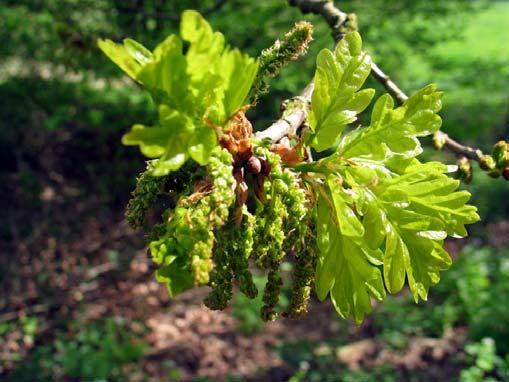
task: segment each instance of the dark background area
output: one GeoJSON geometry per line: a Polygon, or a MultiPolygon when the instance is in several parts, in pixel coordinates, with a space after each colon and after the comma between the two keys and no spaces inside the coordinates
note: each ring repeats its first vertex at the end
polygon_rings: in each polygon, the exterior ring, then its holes
{"type": "MultiPolygon", "coordinates": [[[[251,1],[247,0],[0,0],[0,301],[0,381],[34,381],[427,381],[509,381],[509,259],[509,183],[477,171],[469,188],[484,220],[472,228],[470,239],[446,243],[456,261],[451,270],[444,273],[442,282],[430,292],[430,301],[415,306],[407,292],[389,298],[359,327],[338,318],[330,305],[313,302],[309,314],[299,321],[283,319],[265,325],[257,316],[261,302],[237,296],[225,312],[210,312],[200,304],[206,288],[190,291],[170,301],[163,286],[156,283],[144,243],[144,233],[130,231],[123,220],[124,207],[145,160],[136,149],[122,146],[119,139],[134,122],[150,123],[155,114],[149,97],[96,49],[96,38],[134,38],[150,48],[177,29],[180,11],[191,8],[202,11],[213,26],[224,33],[228,42],[255,56],[303,18],[315,25],[314,40],[306,57],[288,67],[272,84],[271,93],[248,115],[259,130],[278,117],[281,101],[298,93],[312,77],[317,51],[333,45],[329,30],[320,17],[302,14],[282,0],[251,1]]],[[[336,2],[344,11],[357,13],[365,45],[377,62],[408,94],[433,81],[444,91],[443,130],[462,142],[488,150],[495,141],[509,138],[509,1],[348,0],[336,2]]],[[[454,156],[429,150],[423,156],[455,163],[454,156]]],[[[370,82],[380,96],[383,91],[377,83],[370,82]]]]}

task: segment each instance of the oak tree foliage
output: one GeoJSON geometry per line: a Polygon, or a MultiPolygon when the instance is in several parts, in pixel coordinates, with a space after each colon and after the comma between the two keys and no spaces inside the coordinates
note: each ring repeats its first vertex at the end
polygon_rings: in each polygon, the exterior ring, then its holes
{"type": "Polygon", "coordinates": [[[150,237],[150,253],[158,268],[156,278],[167,285],[171,296],[198,285],[209,285],[212,289],[204,304],[213,309],[224,309],[231,298],[234,284],[238,284],[240,291],[253,299],[258,293],[251,274],[259,269],[269,273],[263,296],[262,318],[272,320],[278,315],[275,309],[282,284],[280,265],[286,255],[295,257],[292,303],[286,314],[294,318],[305,312],[312,288],[321,301],[329,296],[339,316],[359,322],[372,310],[372,299],[382,301],[388,293],[398,293],[407,283],[416,302],[427,299],[429,288],[440,281],[440,273],[451,265],[451,259],[443,245],[445,237],[466,237],[465,225],[478,221],[476,208],[467,204],[471,194],[458,190],[459,181],[448,176],[449,167],[439,162],[422,162],[417,158],[422,151],[419,138],[433,134],[441,127],[440,111],[442,93],[432,84],[412,94],[403,105],[397,107],[389,94],[382,95],[373,102],[375,90],[362,88],[371,70],[371,57],[363,49],[360,35],[356,32],[348,33],[333,50],[324,49],[318,54],[308,121],[295,135],[278,142],[257,138],[244,113],[249,107],[250,92],[264,63],[228,46],[222,34],[216,31],[195,10],[182,13],[179,35],[170,35],[151,51],[130,38],[120,44],[100,39],[99,46],[108,57],[150,94],[158,112],[158,122],[151,127],[138,122],[123,137],[123,144],[137,146],[149,160],[147,170],[140,177],[127,211],[127,219],[135,228],[142,225],[144,214],[161,192],[176,201],[164,213],[160,224],[153,227],[150,237]],[[366,126],[358,125],[357,116],[372,104],[371,119],[366,126]],[[310,151],[317,159],[311,161],[310,151]]]}

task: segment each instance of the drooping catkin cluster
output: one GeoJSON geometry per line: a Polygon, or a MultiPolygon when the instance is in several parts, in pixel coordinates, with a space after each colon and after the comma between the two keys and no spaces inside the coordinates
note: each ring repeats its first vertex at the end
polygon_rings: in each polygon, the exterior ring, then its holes
{"type": "MultiPolygon", "coordinates": [[[[308,213],[305,191],[301,186],[295,173],[288,169],[283,169],[280,157],[264,148],[258,148],[257,153],[266,159],[271,168],[269,179],[265,184],[265,189],[267,196],[267,202],[257,212],[258,222],[255,234],[255,240],[260,243],[257,247],[257,264],[269,271],[267,284],[264,291],[263,299],[264,305],[261,312],[262,318],[266,320],[274,320],[277,316],[275,309],[281,293],[283,282],[280,272],[280,265],[286,252],[294,252],[303,250],[304,245],[302,240],[309,228],[305,219],[308,213]]],[[[307,278],[294,289],[289,316],[297,316],[291,312],[306,310],[309,293],[302,288],[310,284],[309,273],[314,274],[314,269],[310,269],[309,264],[314,264],[313,260],[300,258],[297,262],[295,270],[307,278]]]]}
{"type": "Polygon", "coordinates": [[[288,193],[287,200],[288,211],[289,213],[286,231],[288,232],[284,247],[285,251],[293,254],[295,261],[293,275],[292,295],[290,305],[284,315],[293,318],[297,318],[306,313],[309,302],[312,284],[314,279],[315,273],[317,255],[316,240],[313,236],[314,234],[314,218],[311,214],[313,209],[309,207],[309,202],[306,197],[305,191],[301,188],[294,177],[288,179],[289,189],[294,190],[288,193]]]}
{"type": "MultiPolygon", "coordinates": [[[[165,176],[153,176],[153,169],[154,161],[148,161],[146,170],[138,176],[135,190],[131,194],[131,198],[128,203],[125,214],[126,220],[130,227],[134,229],[142,228],[145,220],[145,215],[147,211],[155,205],[158,195],[164,195],[171,200],[171,205],[174,206],[177,199],[182,195],[187,194],[192,187],[194,181],[199,173],[197,164],[193,163],[187,163],[178,170],[165,176]]],[[[155,226],[152,229],[154,235],[162,228],[155,226]]]]}
{"type": "Polygon", "coordinates": [[[272,46],[262,51],[259,57],[259,67],[258,72],[249,95],[250,104],[256,104],[259,97],[267,93],[269,88],[268,79],[276,77],[281,71],[286,66],[291,62],[296,60],[301,56],[305,54],[312,39],[313,26],[309,22],[301,21],[296,23],[292,30],[286,33],[281,40],[276,40],[272,46]]]}
{"type": "Polygon", "coordinates": [[[296,317],[306,311],[315,267],[315,252],[312,244],[306,240],[314,231],[305,189],[297,173],[283,166],[281,157],[264,146],[253,147],[253,156],[263,164],[259,172],[252,176],[252,187],[258,201],[255,214],[250,213],[244,199],[239,205],[239,196],[236,192],[237,186],[235,160],[227,150],[218,148],[213,152],[208,166],[187,168],[164,177],[154,177],[150,175],[150,168],[140,176],[137,187],[129,204],[127,215],[130,221],[138,226],[142,224],[145,212],[155,201],[157,195],[171,194],[178,198],[164,214],[162,223],[154,225],[150,237],[150,252],[155,263],[159,266],[158,279],[167,282],[170,294],[174,295],[194,285],[208,285],[213,289],[203,302],[211,309],[225,309],[232,297],[234,281],[246,296],[253,299],[259,294],[253,279],[249,261],[252,256],[259,267],[267,271],[268,277],[262,298],[264,304],[260,313],[264,320],[274,320],[277,316],[276,307],[282,292],[283,278],[280,267],[286,253],[292,253],[295,257],[294,279],[291,303],[285,316],[296,317]]]}
{"type": "Polygon", "coordinates": [[[180,199],[175,209],[168,211],[163,228],[158,228],[160,235],[157,239],[151,242],[150,247],[152,258],[158,264],[168,264],[176,261],[181,263],[182,269],[188,265],[191,271],[195,285],[203,285],[209,283],[209,275],[212,268],[212,251],[214,244],[214,230],[223,226],[228,219],[230,206],[235,202],[235,195],[232,189],[234,180],[231,171],[232,156],[225,150],[219,149],[214,152],[207,167],[208,177],[200,182],[195,183],[193,193],[180,199]]]}

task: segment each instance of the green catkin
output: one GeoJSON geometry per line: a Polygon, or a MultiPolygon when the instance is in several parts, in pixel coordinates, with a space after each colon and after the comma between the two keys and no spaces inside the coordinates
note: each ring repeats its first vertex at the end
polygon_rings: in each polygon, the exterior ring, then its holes
{"type": "Polygon", "coordinates": [[[256,227],[255,240],[257,244],[256,259],[258,265],[263,268],[269,270],[269,277],[265,287],[263,297],[264,305],[261,311],[261,315],[264,320],[274,320],[277,316],[274,309],[277,304],[281,290],[282,282],[276,281],[282,279],[279,275],[279,270],[280,264],[284,256],[283,245],[285,237],[283,229],[283,218],[286,214],[284,207],[279,195],[275,191],[275,187],[266,181],[266,190],[270,196],[265,205],[258,210],[256,218],[260,217],[261,221],[256,227]]]}
{"type": "Polygon", "coordinates": [[[309,240],[307,246],[305,238],[308,238],[312,232],[311,225],[305,192],[299,183],[297,176],[289,170],[285,170],[279,175],[279,179],[285,183],[286,187],[286,191],[283,196],[282,200],[288,213],[284,223],[284,229],[287,234],[283,246],[284,253],[292,253],[295,258],[295,265],[293,275],[293,282],[290,306],[284,315],[293,318],[299,317],[306,312],[309,301],[312,283],[314,278],[315,270],[316,252],[313,248],[313,240],[309,240]]]}
{"type": "Polygon", "coordinates": [[[293,173],[288,170],[282,174],[280,179],[285,183],[287,190],[282,200],[287,210],[287,218],[285,222],[285,230],[287,233],[287,237],[284,243],[284,247],[285,251],[291,251],[298,244],[300,239],[306,234],[308,227],[304,220],[308,212],[305,192],[301,187],[294,173],[293,173]]]}
{"type": "MultiPolygon", "coordinates": [[[[145,213],[155,204],[157,196],[161,194],[167,196],[171,200],[175,194],[180,195],[188,193],[192,186],[192,184],[198,173],[198,166],[194,163],[187,163],[180,169],[165,176],[153,176],[152,173],[156,160],[148,161],[146,170],[141,173],[137,179],[136,187],[127,206],[125,216],[128,223],[134,230],[142,227],[145,219],[145,213]]],[[[172,202],[174,208],[175,201],[172,202]]]]}
{"type": "Polygon", "coordinates": [[[307,312],[310,298],[311,290],[315,275],[317,256],[316,242],[314,237],[311,236],[312,229],[308,227],[306,236],[302,237],[294,252],[295,258],[295,266],[293,276],[293,282],[290,306],[284,316],[292,318],[298,318],[307,312]]]}
{"type": "Polygon", "coordinates": [[[268,197],[266,203],[258,209],[257,215],[261,220],[257,226],[255,239],[257,243],[257,264],[263,268],[269,270],[267,282],[264,291],[263,299],[264,305],[261,310],[261,317],[265,320],[274,320],[277,316],[275,309],[281,292],[282,284],[282,279],[280,273],[280,265],[285,254],[284,247],[285,236],[284,223],[288,215],[284,200],[288,192],[288,187],[282,178],[285,177],[281,164],[281,160],[279,156],[271,152],[265,148],[259,147],[256,154],[265,157],[271,168],[268,182],[265,182],[265,190],[268,197]]]}
{"type": "Polygon", "coordinates": [[[162,223],[158,224],[154,224],[148,236],[148,238],[150,242],[159,240],[161,238],[166,234],[166,225],[165,223],[162,223]]]}
{"type": "Polygon", "coordinates": [[[264,292],[263,299],[264,304],[261,310],[261,318],[265,321],[273,321],[277,318],[277,314],[274,309],[277,304],[278,303],[283,284],[282,278],[280,274],[279,265],[276,269],[271,269],[268,274],[268,277],[264,292]]]}
{"type": "MultiPolygon", "coordinates": [[[[273,260],[275,254],[280,252],[285,238],[283,230],[283,220],[287,214],[282,203],[280,194],[276,192],[276,187],[272,180],[278,178],[282,172],[280,157],[263,147],[256,148],[256,155],[265,158],[271,167],[271,171],[269,177],[264,184],[264,189],[267,196],[267,200],[263,205],[259,205],[256,212],[256,223],[255,234],[256,248],[255,255],[257,265],[262,268],[269,269],[271,264],[271,257],[273,260]]],[[[283,186],[279,181],[279,186],[278,191],[283,186]]]]}
{"type": "Polygon", "coordinates": [[[233,230],[234,235],[231,242],[234,249],[231,259],[232,265],[232,269],[238,282],[241,292],[250,298],[255,298],[258,293],[257,287],[254,283],[252,275],[249,269],[249,258],[252,253],[254,241],[254,235],[255,217],[247,211],[247,208],[244,204],[243,209],[243,219],[240,227],[234,227],[233,230]]]}
{"type": "Polygon", "coordinates": [[[215,310],[224,310],[232,297],[232,283],[233,275],[231,265],[231,255],[229,243],[229,236],[225,230],[221,230],[216,236],[216,247],[214,255],[214,269],[211,276],[211,281],[210,283],[212,290],[204,300],[204,304],[210,309],[215,310]]]}
{"type": "Polygon", "coordinates": [[[285,204],[288,211],[288,218],[285,225],[288,234],[284,244],[284,248],[286,252],[291,252],[295,258],[295,264],[293,274],[293,279],[292,294],[289,307],[284,315],[292,318],[296,318],[307,312],[311,289],[315,274],[316,258],[315,240],[312,236],[313,226],[308,207],[305,192],[300,186],[295,176],[289,173],[285,176],[289,191],[284,199],[285,204]]]}
{"type": "Polygon", "coordinates": [[[284,36],[282,40],[276,40],[274,44],[269,48],[262,51],[259,57],[259,67],[257,75],[255,79],[249,95],[250,104],[256,104],[259,97],[267,93],[269,88],[268,79],[276,77],[281,71],[286,66],[291,62],[296,60],[306,53],[308,46],[312,39],[313,27],[309,22],[302,21],[296,23],[294,27],[288,32],[284,36]]]}
{"type": "Polygon", "coordinates": [[[265,190],[270,192],[270,197],[264,206],[257,211],[257,217],[261,220],[260,224],[257,224],[255,236],[257,245],[256,256],[256,261],[258,266],[265,269],[269,269],[279,262],[282,257],[282,248],[285,237],[283,229],[283,220],[286,215],[286,211],[279,195],[274,190],[274,186],[270,185],[265,190]]]}
{"type": "Polygon", "coordinates": [[[217,238],[214,256],[214,261],[215,265],[212,273],[211,282],[212,291],[204,300],[205,305],[211,309],[217,310],[221,310],[225,308],[232,296],[232,280],[234,276],[237,279],[241,292],[250,298],[255,298],[258,292],[249,269],[249,260],[253,247],[253,238],[254,216],[250,214],[245,206],[243,206],[243,219],[239,227],[232,221],[225,225],[221,230],[216,233],[217,238]]]}
{"type": "Polygon", "coordinates": [[[214,230],[219,228],[225,224],[228,218],[230,206],[235,202],[235,195],[232,189],[233,184],[232,167],[232,156],[225,150],[216,148],[207,167],[208,176],[212,183],[209,190],[203,191],[203,195],[193,195],[180,199],[175,208],[169,212],[166,221],[165,228],[158,227],[156,231],[160,236],[149,244],[153,260],[158,264],[164,265],[177,261],[190,269],[195,285],[203,285],[209,283],[209,275],[212,268],[212,251],[214,244],[214,230]]]}
{"type": "Polygon", "coordinates": [[[125,215],[127,222],[131,228],[136,229],[141,228],[143,225],[146,211],[154,204],[157,194],[161,191],[166,180],[166,177],[156,177],[151,175],[151,162],[148,162],[147,169],[143,172],[140,175],[137,179],[136,188],[132,193],[132,197],[129,201],[127,206],[125,215]]]}

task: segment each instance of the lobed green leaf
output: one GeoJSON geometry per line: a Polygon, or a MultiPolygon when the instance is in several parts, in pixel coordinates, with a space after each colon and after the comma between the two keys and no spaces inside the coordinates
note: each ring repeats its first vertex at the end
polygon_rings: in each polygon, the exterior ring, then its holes
{"type": "Polygon", "coordinates": [[[345,158],[361,158],[379,161],[384,161],[393,156],[400,158],[414,158],[423,151],[417,138],[432,134],[441,127],[441,119],[436,113],[440,110],[442,93],[437,91],[435,85],[429,85],[413,95],[400,107],[394,108],[394,102],[391,96],[386,94],[378,99],[373,108],[370,125],[365,128],[358,128],[344,137],[337,150],[339,154],[345,158]]]}
{"type": "Polygon", "coordinates": [[[381,301],[386,295],[380,270],[374,264],[370,263],[370,259],[379,256],[370,251],[364,240],[364,229],[360,220],[348,205],[348,197],[340,189],[337,183],[338,179],[330,177],[328,180],[319,197],[317,205],[317,241],[319,252],[315,283],[317,295],[320,300],[324,300],[329,293],[334,306],[339,315],[345,318],[352,316],[357,323],[361,322],[365,314],[371,312],[371,296],[381,301]]]}
{"type": "Polygon", "coordinates": [[[311,102],[310,127],[313,132],[310,138],[311,144],[317,151],[322,151],[334,145],[337,141],[345,127],[357,119],[357,114],[363,111],[369,104],[374,95],[374,89],[359,90],[364,83],[371,70],[371,57],[361,50],[362,42],[359,33],[353,32],[346,35],[338,44],[334,52],[325,49],[320,52],[317,58],[317,67],[314,80],[315,86],[311,102]]]}

